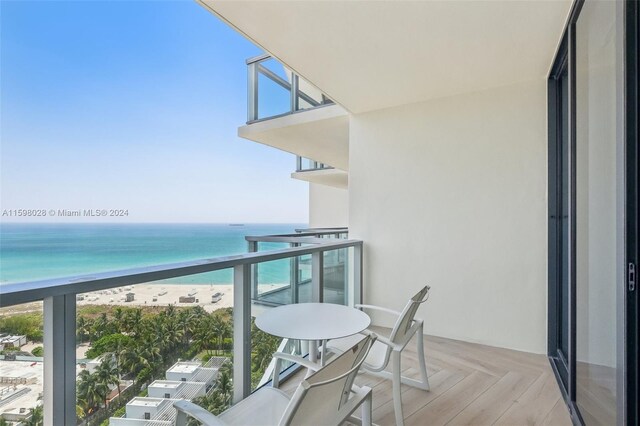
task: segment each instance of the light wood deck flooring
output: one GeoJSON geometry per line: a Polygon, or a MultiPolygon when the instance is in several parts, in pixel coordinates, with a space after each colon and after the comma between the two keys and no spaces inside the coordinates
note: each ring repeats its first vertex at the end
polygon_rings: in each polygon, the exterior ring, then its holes
{"type": "MultiPolygon", "coordinates": [[[[569,414],[548,361],[544,355],[538,355],[425,335],[425,351],[431,391],[424,391],[403,385],[402,392],[405,425],[559,425],[571,425],[569,414]]],[[[356,384],[373,387],[373,421],[380,425],[394,425],[394,418],[391,381],[361,373],[356,384]]],[[[404,375],[418,377],[419,373],[416,358],[416,344],[411,342],[403,354],[402,365],[404,375]]],[[[292,392],[302,378],[303,373],[299,373],[282,385],[283,390],[292,392]]],[[[377,329],[381,334],[388,335],[389,329],[377,329]]]]}

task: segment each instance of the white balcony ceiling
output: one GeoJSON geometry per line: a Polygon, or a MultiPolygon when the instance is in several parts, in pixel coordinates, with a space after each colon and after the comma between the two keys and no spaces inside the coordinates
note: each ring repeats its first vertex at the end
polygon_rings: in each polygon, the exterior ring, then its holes
{"type": "Polygon", "coordinates": [[[546,77],[571,5],[571,0],[529,1],[506,0],[496,1],[472,0],[460,1],[223,1],[199,0],[208,8],[239,31],[313,84],[352,113],[358,113],[546,77]]]}

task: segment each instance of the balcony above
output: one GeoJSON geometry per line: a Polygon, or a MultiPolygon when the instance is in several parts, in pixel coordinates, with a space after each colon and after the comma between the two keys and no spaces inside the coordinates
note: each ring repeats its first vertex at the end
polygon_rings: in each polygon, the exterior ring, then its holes
{"type": "Polygon", "coordinates": [[[348,170],[349,132],[349,119],[346,111],[338,105],[332,104],[324,106],[306,110],[248,124],[238,129],[238,136],[256,142],[282,150],[300,156],[314,159],[342,170],[348,170]]]}
{"type": "Polygon", "coordinates": [[[344,189],[348,188],[348,173],[342,170],[331,167],[319,162],[297,156],[297,162],[296,171],[290,175],[292,178],[318,184],[344,189]]]}

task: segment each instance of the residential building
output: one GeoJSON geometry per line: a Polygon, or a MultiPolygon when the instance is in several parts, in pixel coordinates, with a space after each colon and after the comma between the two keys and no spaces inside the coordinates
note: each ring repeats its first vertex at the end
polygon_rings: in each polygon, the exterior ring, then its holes
{"type": "Polygon", "coordinates": [[[189,400],[204,395],[211,390],[217,377],[219,369],[229,359],[224,357],[213,357],[204,363],[197,361],[178,361],[167,370],[165,374],[166,380],[156,380],[147,387],[148,397],[135,397],[126,404],[126,411],[124,417],[111,417],[109,421],[110,425],[131,426],[164,424],[163,421],[170,425],[175,419],[175,411],[172,406],[173,402],[180,399],[185,399],[189,400]]]}
{"type": "Polygon", "coordinates": [[[173,401],[170,399],[146,397],[136,397],[127,403],[126,408],[126,419],[143,420],[148,420],[155,419],[157,416],[170,408],[173,401]]]}
{"type": "MultiPolygon", "coordinates": [[[[74,378],[70,371],[75,349],[63,337],[75,331],[75,293],[234,268],[234,400],[239,401],[251,392],[251,319],[258,301],[261,307],[304,300],[375,304],[398,310],[415,291],[426,283],[432,287],[431,298],[417,313],[425,320],[427,366],[435,377],[430,392],[407,390],[405,421],[410,424],[453,423],[494,424],[638,424],[638,296],[636,272],[638,260],[638,72],[640,11],[636,1],[559,0],[549,1],[242,2],[199,0],[203,7],[262,48],[267,54],[247,60],[249,89],[247,122],[238,129],[239,136],[297,155],[294,178],[309,182],[310,228],[348,226],[348,239],[326,238],[317,230],[298,236],[270,236],[263,241],[289,242],[289,250],[258,252],[258,239],[249,240],[249,255],[80,277],[7,285],[0,306],[45,300],[45,421],[49,424],[75,423],[74,378]],[[292,265],[292,286],[259,293],[258,264],[288,258],[292,265]],[[290,108],[270,116],[260,110],[260,87],[265,77],[289,92],[290,108]],[[325,254],[346,251],[342,288],[325,294],[325,254]],[[300,278],[300,264],[310,265],[309,277],[300,278]]],[[[388,418],[388,386],[374,396],[374,423],[388,418]]],[[[145,413],[167,402],[146,397],[135,402],[145,413]]],[[[373,326],[390,327],[390,319],[373,315],[373,326]]],[[[334,263],[328,277],[342,274],[334,263]]]]}
{"type": "Polygon", "coordinates": [[[203,366],[201,362],[197,361],[181,361],[176,363],[166,371],[166,379],[170,381],[187,382],[199,382],[206,383],[207,386],[211,386],[217,376],[219,365],[215,367],[210,367],[210,363],[203,366]]]}
{"type": "MultiPolygon", "coordinates": [[[[265,50],[268,55],[248,60],[249,87],[248,122],[237,130],[240,136],[334,168],[298,167],[292,176],[309,182],[310,227],[349,226],[349,237],[364,241],[364,302],[401,309],[408,295],[427,282],[433,287],[431,303],[421,308],[426,334],[538,354],[547,354],[574,421],[589,424],[637,423],[637,297],[634,268],[637,263],[638,3],[633,1],[469,2],[240,2],[199,0],[203,7],[265,50]],[[268,117],[259,109],[262,84],[270,79],[290,92],[290,110],[268,117]],[[283,66],[279,73],[267,62],[275,59],[283,66]],[[279,84],[273,76],[287,75],[279,84]]],[[[373,316],[376,325],[391,326],[389,319],[373,316]]]]}

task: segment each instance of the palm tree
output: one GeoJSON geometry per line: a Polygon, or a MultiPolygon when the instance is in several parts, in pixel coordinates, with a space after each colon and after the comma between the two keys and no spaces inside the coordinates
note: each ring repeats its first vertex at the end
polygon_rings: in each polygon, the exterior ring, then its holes
{"type": "Polygon", "coordinates": [[[116,332],[121,333],[123,330],[123,326],[124,310],[120,307],[116,307],[113,314],[114,316],[114,328],[116,332]]]}
{"type": "Polygon", "coordinates": [[[135,336],[139,335],[138,331],[142,321],[142,308],[135,308],[127,311],[127,313],[123,319],[123,327],[124,331],[131,333],[135,336]]]}
{"type": "Polygon", "coordinates": [[[43,426],[43,409],[42,404],[38,406],[30,409],[31,416],[26,420],[22,424],[26,426],[43,426]]]}
{"type": "Polygon", "coordinates": [[[93,333],[93,339],[97,340],[106,335],[111,334],[109,330],[110,324],[106,313],[103,312],[98,318],[94,320],[92,329],[93,333]]]}
{"type": "Polygon", "coordinates": [[[227,408],[230,405],[233,394],[232,369],[232,366],[230,362],[226,362],[219,370],[218,375],[215,386],[216,391],[220,394],[222,401],[227,408]]]}
{"type": "Polygon", "coordinates": [[[77,320],[76,329],[79,337],[80,343],[84,343],[84,336],[88,333],[89,325],[88,321],[87,320],[84,316],[78,316],[77,320]]]}
{"type": "Polygon", "coordinates": [[[231,328],[229,324],[220,317],[221,316],[215,315],[211,324],[212,329],[217,341],[217,350],[220,351],[224,349],[224,340],[231,335],[231,328]]]}
{"type": "Polygon", "coordinates": [[[89,372],[88,370],[82,370],[78,376],[77,389],[77,397],[78,401],[83,408],[86,414],[90,414],[100,403],[104,398],[108,392],[108,386],[105,391],[105,386],[99,383],[98,376],[89,372]]]}
{"type": "Polygon", "coordinates": [[[120,393],[119,384],[120,383],[119,374],[114,359],[115,357],[111,355],[104,355],[102,361],[95,371],[99,385],[102,385],[101,389],[107,389],[103,396],[105,406],[107,406],[107,398],[109,394],[110,386],[113,385],[118,388],[118,393],[120,393]]]}
{"type": "Polygon", "coordinates": [[[82,420],[85,416],[86,414],[82,406],[78,404],[76,404],[76,416],[78,420],[82,420]]]}
{"type": "Polygon", "coordinates": [[[208,352],[212,349],[212,345],[216,337],[213,330],[213,320],[211,316],[206,316],[201,320],[194,336],[194,344],[199,352],[205,350],[208,352]]]}
{"type": "Polygon", "coordinates": [[[273,353],[277,350],[268,341],[262,341],[258,343],[253,345],[252,364],[252,370],[255,372],[264,372],[269,365],[273,357],[273,353]]]}
{"type": "Polygon", "coordinates": [[[133,377],[134,383],[137,375],[143,368],[150,367],[150,363],[148,359],[144,357],[141,346],[136,346],[131,348],[123,348],[119,355],[119,366],[121,371],[125,371],[133,377]]]}

